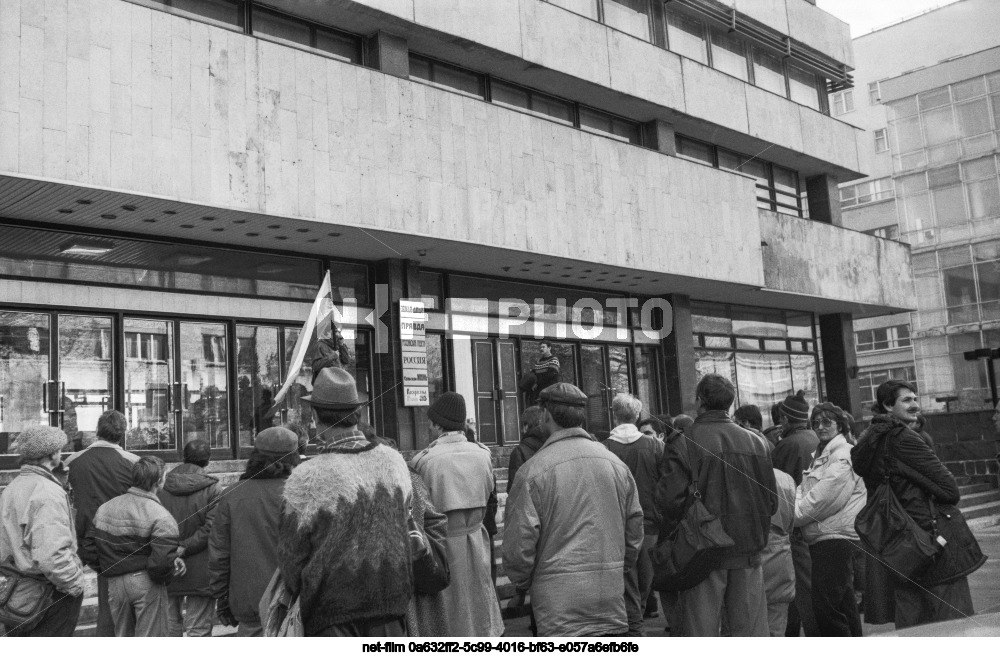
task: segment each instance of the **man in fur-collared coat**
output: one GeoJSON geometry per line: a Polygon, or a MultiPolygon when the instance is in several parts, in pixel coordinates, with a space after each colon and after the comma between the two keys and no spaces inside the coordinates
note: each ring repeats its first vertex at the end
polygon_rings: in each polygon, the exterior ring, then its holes
{"type": "Polygon", "coordinates": [[[282,576],[294,593],[299,593],[305,636],[406,636],[404,621],[413,589],[408,522],[412,493],[409,470],[401,455],[387,446],[371,442],[357,428],[360,404],[353,376],[340,368],[325,368],[318,374],[312,394],[301,399],[311,404],[322,446],[319,455],[296,468],[285,484],[283,495],[285,510],[282,517],[278,549],[282,576]]]}

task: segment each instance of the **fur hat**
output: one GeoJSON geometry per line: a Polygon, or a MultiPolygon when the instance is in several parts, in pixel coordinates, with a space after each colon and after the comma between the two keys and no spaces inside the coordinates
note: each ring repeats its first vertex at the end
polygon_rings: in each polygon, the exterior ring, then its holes
{"type": "Polygon", "coordinates": [[[464,429],[467,416],[465,400],[459,393],[449,391],[442,394],[430,407],[427,414],[429,420],[445,429],[452,430],[460,430],[464,429]]]}
{"type": "Polygon", "coordinates": [[[350,410],[361,406],[355,380],[347,371],[338,367],[327,367],[320,371],[314,382],[312,393],[301,398],[301,400],[319,408],[335,410],[350,410]]]}
{"type": "Polygon", "coordinates": [[[25,459],[34,460],[44,458],[60,451],[69,441],[64,431],[59,428],[41,425],[33,425],[22,431],[18,436],[14,445],[14,450],[25,459]]]}
{"type": "Polygon", "coordinates": [[[804,391],[800,390],[794,395],[787,396],[781,404],[780,409],[781,414],[793,422],[808,422],[809,418],[809,405],[805,398],[804,391]]]}

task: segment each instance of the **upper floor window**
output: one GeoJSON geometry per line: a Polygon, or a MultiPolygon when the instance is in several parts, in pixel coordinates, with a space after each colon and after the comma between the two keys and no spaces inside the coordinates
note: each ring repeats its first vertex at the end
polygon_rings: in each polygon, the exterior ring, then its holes
{"type": "Polygon", "coordinates": [[[790,95],[790,99],[800,104],[805,105],[814,109],[820,112],[821,107],[816,75],[793,64],[787,65],[790,95]]]}
{"type": "Polygon", "coordinates": [[[889,149],[887,133],[887,128],[882,128],[874,131],[875,149],[875,153],[887,152],[889,149]]]}
{"type": "Polygon", "coordinates": [[[570,125],[574,124],[574,111],[573,103],[526,88],[491,79],[490,88],[492,102],[520,109],[565,123],[570,125]]]}
{"type": "Polygon", "coordinates": [[[466,69],[411,53],[409,57],[410,69],[410,77],[423,80],[480,98],[486,98],[485,88],[486,90],[485,76],[466,69]]]}
{"type": "Polygon", "coordinates": [[[745,44],[742,39],[719,28],[713,26],[710,31],[712,59],[712,65],[715,69],[745,81],[749,79],[745,44]]]}
{"type": "Polygon", "coordinates": [[[156,4],[185,13],[241,28],[245,28],[245,2],[241,0],[147,0],[156,4]]]}
{"type": "Polygon", "coordinates": [[[667,11],[667,30],[668,44],[671,51],[699,62],[708,65],[708,46],[705,34],[705,25],[701,22],[675,11],[667,11]]]}
{"type": "Polygon", "coordinates": [[[649,0],[603,0],[603,18],[606,25],[647,41],[651,41],[651,16],[649,0]]]}
{"type": "Polygon", "coordinates": [[[886,177],[865,181],[840,188],[840,199],[841,207],[844,208],[894,197],[892,178],[886,177]]]}
{"type": "Polygon", "coordinates": [[[361,63],[362,59],[361,39],[357,36],[303,20],[276,10],[255,3],[253,7],[252,29],[253,34],[266,36],[285,42],[309,47],[335,56],[348,62],[361,63]]]}
{"type": "Polygon", "coordinates": [[[905,324],[894,326],[857,331],[855,335],[857,352],[862,352],[893,349],[911,346],[909,325],[905,324]]]}
{"type": "Polygon", "coordinates": [[[581,129],[591,132],[596,132],[617,138],[628,143],[641,144],[641,128],[638,123],[587,107],[579,106],[579,120],[581,129]]]}
{"type": "Polygon", "coordinates": [[[754,46],[752,53],[753,59],[754,83],[759,87],[787,98],[784,63],[781,58],[754,46]]]}
{"type": "Polygon", "coordinates": [[[756,179],[757,193],[757,204],[759,208],[800,217],[804,217],[804,185],[801,185],[797,172],[757,158],[717,147],[713,145],[677,135],[676,144],[678,155],[715,167],[738,172],[752,176],[756,179]]]}
{"type": "Polygon", "coordinates": [[[869,105],[879,104],[881,99],[880,94],[880,83],[876,81],[868,84],[869,105]]]}
{"type": "Polygon", "coordinates": [[[832,95],[832,109],[834,115],[840,115],[854,111],[853,89],[843,90],[832,95]]]}
{"type": "Polygon", "coordinates": [[[896,224],[865,231],[866,234],[884,239],[897,240],[899,236],[899,229],[896,224]]]}

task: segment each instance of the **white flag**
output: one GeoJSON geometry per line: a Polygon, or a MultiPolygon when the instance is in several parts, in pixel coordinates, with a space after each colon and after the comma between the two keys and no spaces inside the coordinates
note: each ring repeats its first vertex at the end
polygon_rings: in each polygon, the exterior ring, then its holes
{"type": "Polygon", "coordinates": [[[331,285],[330,273],[327,271],[320,289],[310,311],[309,315],[300,332],[288,366],[286,379],[283,385],[274,398],[272,409],[278,406],[299,374],[309,345],[313,334],[317,327],[332,314],[331,285]]]}

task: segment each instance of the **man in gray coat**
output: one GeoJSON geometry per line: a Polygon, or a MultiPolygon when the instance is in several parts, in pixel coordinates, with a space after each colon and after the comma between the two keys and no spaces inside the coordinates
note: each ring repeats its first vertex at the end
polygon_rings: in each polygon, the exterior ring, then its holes
{"type": "Polygon", "coordinates": [[[586,396],[577,386],[559,382],[541,391],[540,402],[546,412],[546,424],[551,432],[541,449],[520,468],[507,503],[503,550],[504,569],[518,592],[530,592],[539,636],[623,636],[628,630],[624,593],[624,570],[634,568],[643,540],[643,516],[634,479],[624,463],[584,431],[586,396]]]}

